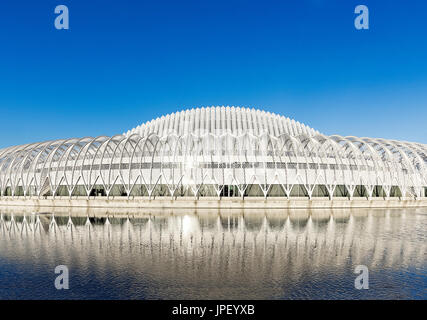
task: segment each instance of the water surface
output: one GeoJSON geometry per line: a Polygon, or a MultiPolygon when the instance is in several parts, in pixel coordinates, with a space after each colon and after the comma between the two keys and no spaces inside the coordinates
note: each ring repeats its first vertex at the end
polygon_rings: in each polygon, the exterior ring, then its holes
{"type": "Polygon", "coordinates": [[[426,252],[427,208],[424,209],[295,210],[246,211],[178,212],[134,213],[48,212],[30,213],[1,211],[0,228],[0,299],[427,299],[427,267],[426,252]],[[70,290],[57,290],[54,285],[55,275],[54,270],[57,265],[67,265],[70,275],[70,290]],[[369,270],[369,290],[358,290],[354,288],[355,265],[366,265],[369,270]]]}

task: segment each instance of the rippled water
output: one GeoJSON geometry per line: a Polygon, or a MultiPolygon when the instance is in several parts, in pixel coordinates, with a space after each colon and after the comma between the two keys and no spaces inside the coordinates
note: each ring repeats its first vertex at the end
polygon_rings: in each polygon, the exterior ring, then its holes
{"type": "Polygon", "coordinates": [[[251,299],[427,299],[427,271],[426,252],[427,208],[417,209],[376,210],[372,209],[346,210],[245,211],[203,212],[109,213],[22,213],[1,211],[0,228],[0,299],[251,299]],[[54,270],[57,265],[68,265],[70,276],[70,290],[56,290],[54,284],[55,276],[54,270]],[[369,290],[357,290],[354,286],[354,267],[361,264],[369,268],[369,290]]]}

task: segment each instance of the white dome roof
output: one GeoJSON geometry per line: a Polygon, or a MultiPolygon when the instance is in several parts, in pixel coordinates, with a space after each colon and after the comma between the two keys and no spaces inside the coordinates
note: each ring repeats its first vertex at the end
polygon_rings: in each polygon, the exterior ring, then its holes
{"type": "Polygon", "coordinates": [[[240,107],[205,107],[176,112],[147,122],[125,133],[126,137],[135,134],[145,136],[154,133],[161,137],[167,136],[169,134],[183,135],[191,133],[198,135],[202,135],[208,133],[219,135],[226,133],[231,133],[235,135],[241,135],[246,133],[250,133],[257,136],[266,133],[272,136],[278,136],[285,133],[294,136],[305,134],[309,136],[313,136],[320,133],[319,132],[305,125],[285,117],[272,113],[259,110],[240,107]]]}

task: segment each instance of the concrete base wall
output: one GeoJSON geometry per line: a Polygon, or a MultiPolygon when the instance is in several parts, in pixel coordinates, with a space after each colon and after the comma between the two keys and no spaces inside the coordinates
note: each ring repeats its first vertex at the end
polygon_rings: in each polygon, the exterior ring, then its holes
{"type": "Polygon", "coordinates": [[[380,198],[374,198],[370,199],[362,198],[357,198],[350,200],[346,198],[337,198],[330,200],[327,198],[315,198],[311,199],[303,198],[292,198],[290,199],[278,197],[263,199],[265,198],[252,197],[243,199],[239,198],[201,198],[197,201],[192,197],[188,198],[166,199],[168,198],[149,199],[144,197],[129,199],[126,197],[115,197],[114,199],[77,197],[72,199],[57,197],[54,199],[50,197],[41,199],[36,197],[18,198],[4,197],[0,199],[0,206],[11,207],[25,207],[68,208],[94,208],[117,209],[131,208],[156,209],[256,209],[279,209],[318,208],[322,209],[343,208],[398,208],[421,207],[427,207],[427,198],[418,199],[408,198],[392,198],[388,199],[380,198]]]}

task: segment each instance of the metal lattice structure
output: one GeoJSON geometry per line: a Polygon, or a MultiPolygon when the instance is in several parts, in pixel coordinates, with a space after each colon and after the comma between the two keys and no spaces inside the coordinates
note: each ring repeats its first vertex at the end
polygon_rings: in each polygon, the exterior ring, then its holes
{"type": "Polygon", "coordinates": [[[163,197],[246,197],[250,196],[269,197],[349,197],[409,197],[418,198],[425,197],[427,192],[427,146],[423,144],[381,139],[334,136],[326,136],[304,125],[284,117],[254,109],[227,107],[212,107],[195,109],[174,113],[146,123],[122,135],[50,141],[0,149],[0,197],[61,197],[92,196],[163,197]]]}

